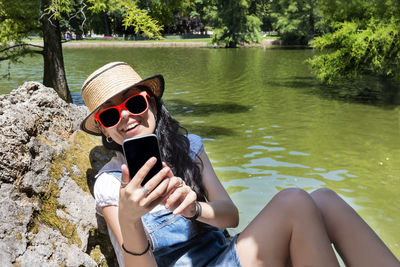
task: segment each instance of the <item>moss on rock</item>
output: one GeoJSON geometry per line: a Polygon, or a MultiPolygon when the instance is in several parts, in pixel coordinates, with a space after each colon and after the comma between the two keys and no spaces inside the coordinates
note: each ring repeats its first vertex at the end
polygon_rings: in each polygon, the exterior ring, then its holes
{"type": "MultiPolygon", "coordinates": [[[[91,193],[88,183],[87,170],[92,168],[89,155],[94,146],[102,144],[99,138],[85,134],[81,131],[78,131],[72,135],[69,142],[69,148],[64,151],[61,155],[56,157],[53,159],[49,173],[50,181],[45,191],[40,196],[41,204],[41,208],[35,212],[31,221],[28,227],[28,231],[35,233],[38,229],[38,223],[42,223],[59,230],[62,235],[68,239],[70,244],[75,244],[81,247],[82,243],[78,235],[76,226],[67,219],[57,215],[57,210],[59,209],[65,212],[65,207],[59,204],[57,200],[60,190],[58,186],[59,179],[66,173],[72,178],[81,189],[89,194],[91,193]]],[[[44,142],[44,138],[40,138],[40,140],[50,147],[52,145],[48,141],[44,142]]]]}
{"type": "Polygon", "coordinates": [[[81,131],[77,131],[71,138],[70,144],[70,148],[66,151],[60,156],[55,159],[52,164],[52,170],[51,177],[60,177],[63,173],[63,167],[69,172],[70,176],[82,190],[90,194],[91,192],[88,183],[87,170],[92,168],[90,160],[89,155],[91,151],[95,145],[101,145],[100,139],[96,137],[86,134],[81,131]]]}
{"type": "Polygon", "coordinates": [[[64,209],[64,207],[60,206],[57,200],[59,193],[59,188],[56,182],[57,178],[51,177],[51,181],[47,188],[46,192],[43,193],[40,198],[41,200],[41,209],[34,213],[33,219],[33,223],[30,225],[30,229],[33,233],[37,232],[38,228],[37,224],[40,223],[45,224],[53,228],[58,229],[63,236],[67,238],[70,244],[75,244],[81,247],[82,242],[78,236],[76,226],[68,221],[67,219],[59,217],[57,214],[57,209],[64,209]]]}

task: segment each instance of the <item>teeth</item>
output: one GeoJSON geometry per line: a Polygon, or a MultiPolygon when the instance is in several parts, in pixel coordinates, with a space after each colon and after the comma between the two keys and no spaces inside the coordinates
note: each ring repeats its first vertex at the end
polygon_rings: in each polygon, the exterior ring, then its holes
{"type": "Polygon", "coordinates": [[[138,125],[138,123],[134,123],[132,124],[127,127],[126,127],[125,131],[128,131],[132,129],[138,125]]]}

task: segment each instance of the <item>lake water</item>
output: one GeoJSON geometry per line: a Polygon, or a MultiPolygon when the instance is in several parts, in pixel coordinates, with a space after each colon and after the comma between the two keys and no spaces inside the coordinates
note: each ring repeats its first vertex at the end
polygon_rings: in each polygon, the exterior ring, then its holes
{"type": "MultiPolygon", "coordinates": [[[[300,187],[308,191],[327,186],[336,191],[357,210],[389,246],[396,256],[400,258],[400,107],[385,104],[373,105],[332,99],[321,93],[321,88],[315,81],[305,60],[313,55],[313,50],[247,48],[233,50],[205,48],[72,48],[63,50],[68,81],[75,103],[82,104],[79,94],[81,84],[94,69],[110,61],[124,61],[134,66],[135,70],[144,78],[161,72],[166,80],[165,103],[175,117],[191,132],[203,136],[206,149],[218,175],[239,209],[241,218],[239,230],[243,229],[277,192],[288,187],[300,187]]],[[[25,58],[22,64],[12,65],[11,80],[0,80],[1,93],[7,93],[27,80],[41,81],[43,60],[39,57],[25,58]]],[[[0,66],[3,73],[6,67],[4,62],[0,66]]]]}

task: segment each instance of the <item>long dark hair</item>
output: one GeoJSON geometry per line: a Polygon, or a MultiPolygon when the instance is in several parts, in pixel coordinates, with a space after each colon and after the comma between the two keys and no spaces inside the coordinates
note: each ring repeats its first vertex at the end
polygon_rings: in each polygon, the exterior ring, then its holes
{"type": "MultiPolygon", "coordinates": [[[[206,198],[205,192],[201,177],[201,171],[199,166],[194,162],[190,156],[190,144],[187,136],[187,130],[180,125],[178,121],[172,118],[161,99],[154,97],[151,91],[146,86],[137,86],[136,88],[147,91],[155,100],[157,112],[156,128],[154,133],[157,135],[162,160],[171,168],[175,176],[181,177],[185,182],[189,186],[196,192],[198,200],[205,200],[206,198]]],[[[107,143],[105,136],[102,135],[103,144],[106,148],[122,152],[122,147],[115,142],[107,143]]],[[[201,159],[197,156],[197,157],[201,163],[201,159]]]]}

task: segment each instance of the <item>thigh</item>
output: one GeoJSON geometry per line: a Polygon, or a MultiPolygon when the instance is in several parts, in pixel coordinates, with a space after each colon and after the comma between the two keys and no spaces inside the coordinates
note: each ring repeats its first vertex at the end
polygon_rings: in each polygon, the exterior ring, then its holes
{"type": "Polygon", "coordinates": [[[321,211],[328,234],[335,247],[344,261],[349,266],[400,266],[400,262],[395,257],[379,237],[369,226],[356,212],[353,208],[349,205],[333,191],[325,188],[314,191],[311,195],[314,200],[321,211]]]}
{"type": "Polygon", "coordinates": [[[285,189],[277,194],[263,209],[240,235],[237,241],[237,249],[240,260],[243,266],[288,266],[290,257],[294,266],[339,266],[324,226],[322,218],[318,208],[309,194],[302,190],[298,189],[285,189]]]}
{"type": "Polygon", "coordinates": [[[260,266],[264,265],[277,266],[285,266],[286,262],[289,257],[289,249],[292,230],[292,225],[288,217],[288,213],[287,209],[291,206],[290,202],[294,195],[298,193],[298,190],[287,189],[280,192],[271,199],[271,200],[251,222],[238,237],[237,242],[237,249],[240,260],[243,266],[260,266]]]}
{"type": "Polygon", "coordinates": [[[264,265],[277,266],[284,266],[289,256],[289,243],[291,230],[284,218],[280,216],[275,210],[275,207],[269,203],[255,218],[244,230],[238,237],[236,245],[238,255],[242,266],[260,266],[264,265]],[[262,254],[265,257],[261,257],[262,254]]]}

